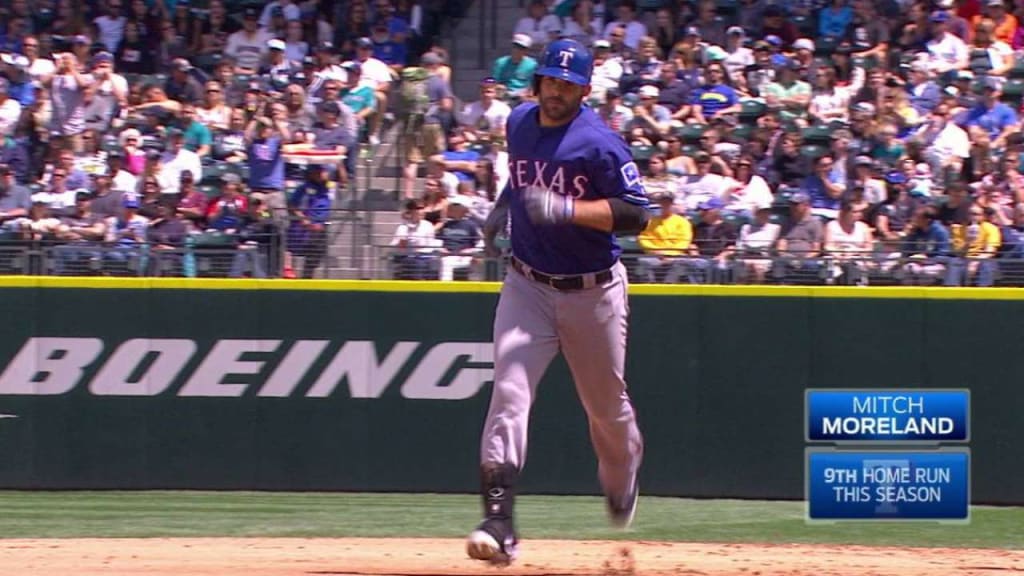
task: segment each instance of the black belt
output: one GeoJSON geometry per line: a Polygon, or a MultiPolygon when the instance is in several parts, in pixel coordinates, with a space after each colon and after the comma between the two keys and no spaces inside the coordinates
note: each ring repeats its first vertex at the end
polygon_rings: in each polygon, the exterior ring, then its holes
{"type": "Polygon", "coordinates": [[[553,276],[536,271],[513,256],[510,260],[512,268],[529,279],[549,286],[558,290],[579,290],[604,284],[612,279],[612,270],[608,269],[593,273],[569,276],[553,276]]]}

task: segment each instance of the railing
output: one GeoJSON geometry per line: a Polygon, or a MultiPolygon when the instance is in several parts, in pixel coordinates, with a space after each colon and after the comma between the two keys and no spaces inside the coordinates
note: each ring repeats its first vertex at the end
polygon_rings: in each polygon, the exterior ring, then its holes
{"type": "MultiPolygon", "coordinates": [[[[191,233],[174,245],[158,245],[145,241],[64,241],[52,235],[34,238],[10,231],[0,236],[0,274],[13,275],[212,277],[279,278],[292,269],[297,277],[458,281],[462,280],[499,281],[508,273],[508,243],[501,239],[502,256],[487,257],[480,242],[466,249],[447,249],[439,238],[426,246],[404,247],[395,245],[391,236],[373,236],[366,227],[366,218],[353,211],[335,211],[335,219],[322,229],[307,229],[297,226],[272,228],[262,234],[209,231],[191,233]]],[[[622,261],[633,283],[700,284],[886,285],[1024,286],[1024,256],[1014,252],[991,258],[977,258],[964,255],[918,256],[891,250],[880,244],[869,252],[791,253],[740,251],[721,257],[702,255],[698,251],[677,255],[651,254],[639,249],[631,239],[623,239],[622,261]]]]}

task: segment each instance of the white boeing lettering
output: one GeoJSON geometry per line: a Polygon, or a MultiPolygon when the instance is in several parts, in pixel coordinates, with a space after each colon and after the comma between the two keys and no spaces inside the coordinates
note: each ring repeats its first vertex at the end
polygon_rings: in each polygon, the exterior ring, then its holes
{"type": "Polygon", "coordinates": [[[416,342],[397,342],[383,361],[379,363],[375,343],[371,341],[349,341],[344,344],[332,361],[306,395],[308,397],[329,397],[343,378],[347,379],[351,398],[378,398],[391,382],[397,373],[420,345],[416,342]]]}
{"type": "Polygon", "coordinates": [[[93,362],[103,350],[103,341],[97,338],[65,338],[31,337],[23,346],[7,366],[0,378],[0,394],[19,395],[58,395],[67,393],[77,385],[84,372],[84,368],[93,362]]]}
{"type": "Polygon", "coordinates": [[[196,352],[196,344],[190,339],[132,339],[121,344],[92,380],[89,386],[90,391],[95,395],[154,396],[164,392],[172,383],[196,352]],[[152,354],[156,354],[154,360],[146,367],[144,372],[134,379],[130,378],[147,357],[152,354]]]}
{"type": "MultiPolygon", "coordinates": [[[[208,351],[202,351],[195,340],[182,338],[147,339],[137,338],[110,343],[117,348],[96,369],[93,378],[84,378],[91,365],[104,355],[105,347],[101,338],[30,337],[8,363],[0,377],[0,395],[59,395],[69,393],[80,384],[95,396],[154,396],[171,394],[177,382],[185,381],[176,394],[183,397],[241,397],[253,385],[259,397],[280,398],[296,396],[300,384],[320,362],[331,340],[296,340],[286,351],[282,340],[228,339],[216,341],[208,351]],[[202,356],[191,375],[187,371],[197,353],[202,356]],[[265,359],[242,357],[251,353],[267,355],[265,359]]],[[[343,341],[334,355],[306,393],[307,398],[331,397],[340,383],[346,380],[351,398],[380,398],[391,385],[401,385],[399,392],[404,398],[419,400],[461,400],[473,397],[493,378],[493,344],[489,342],[441,342],[429,348],[421,360],[409,368],[409,377],[402,382],[395,380],[423,344],[413,341],[399,341],[381,359],[374,341],[343,341]]]]}
{"type": "Polygon", "coordinates": [[[467,357],[470,363],[493,363],[493,346],[488,343],[462,342],[450,342],[436,345],[420,363],[401,388],[401,393],[404,397],[412,399],[461,400],[473,397],[485,383],[493,379],[493,367],[483,368],[462,368],[447,386],[441,386],[444,377],[458,358],[467,357]]]}
{"type": "Polygon", "coordinates": [[[303,377],[320,356],[330,342],[326,340],[300,340],[294,344],[258,393],[261,397],[287,397],[291,395],[303,377]]]}
{"type": "Polygon", "coordinates": [[[259,374],[266,361],[239,360],[244,353],[272,353],[280,346],[281,340],[222,340],[217,342],[192,376],[179,392],[179,396],[216,397],[237,397],[244,393],[249,384],[224,384],[223,380],[226,376],[240,374],[259,374]]]}

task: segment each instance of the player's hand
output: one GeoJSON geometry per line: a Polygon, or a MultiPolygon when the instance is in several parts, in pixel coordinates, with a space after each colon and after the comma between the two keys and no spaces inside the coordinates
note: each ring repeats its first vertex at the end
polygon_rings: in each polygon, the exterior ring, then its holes
{"type": "Polygon", "coordinates": [[[574,197],[559,194],[549,189],[531,186],[525,189],[524,194],[525,206],[530,219],[535,224],[547,225],[562,224],[571,222],[574,214],[574,197]]]}

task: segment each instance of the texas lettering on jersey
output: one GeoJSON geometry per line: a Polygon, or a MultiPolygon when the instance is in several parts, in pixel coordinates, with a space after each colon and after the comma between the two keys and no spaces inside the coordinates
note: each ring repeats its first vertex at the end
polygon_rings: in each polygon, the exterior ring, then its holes
{"type": "Polygon", "coordinates": [[[589,178],[573,166],[559,165],[548,161],[518,159],[509,161],[510,183],[513,188],[525,189],[529,187],[534,187],[554,191],[559,194],[581,199],[588,190],[589,178]]]}

